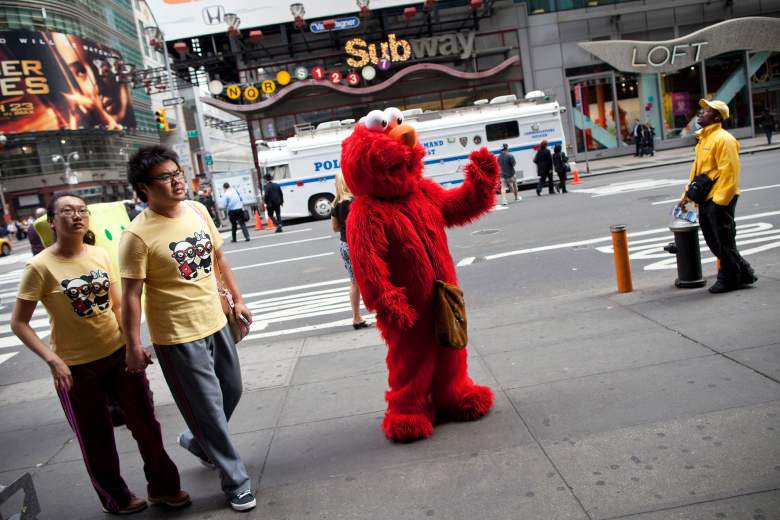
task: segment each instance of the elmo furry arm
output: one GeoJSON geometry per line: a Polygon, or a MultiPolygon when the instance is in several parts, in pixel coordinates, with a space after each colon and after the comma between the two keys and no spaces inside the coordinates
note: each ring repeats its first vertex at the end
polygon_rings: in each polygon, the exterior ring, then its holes
{"type": "Polygon", "coordinates": [[[403,289],[391,284],[392,275],[388,262],[390,254],[389,245],[381,212],[369,207],[365,199],[353,201],[347,221],[347,236],[350,258],[352,263],[354,275],[367,308],[376,311],[378,315],[389,321],[402,330],[409,329],[417,319],[417,313],[409,304],[403,289]]]}
{"type": "Polygon", "coordinates": [[[449,227],[467,224],[488,212],[495,204],[495,194],[499,179],[499,166],[496,158],[487,148],[483,147],[469,155],[469,162],[465,168],[465,182],[461,187],[450,190],[443,190],[442,199],[442,210],[446,225],[449,227]]]}

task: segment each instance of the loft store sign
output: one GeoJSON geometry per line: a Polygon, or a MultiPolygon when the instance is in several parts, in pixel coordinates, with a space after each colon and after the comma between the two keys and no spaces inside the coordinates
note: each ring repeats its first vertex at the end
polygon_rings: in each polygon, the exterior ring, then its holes
{"type": "Polygon", "coordinates": [[[678,58],[689,57],[691,64],[700,61],[701,47],[709,44],[709,42],[704,41],[695,43],[679,44],[671,46],[661,45],[657,45],[649,49],[646,54],[638,59],[639,52],[637,47],[633,47],[631,65],[634,67],[645,67],[649,65],[652,67],[662,67],[668,63],[673,66],[678,58]]]}
{"type": "Polygon", "coordinates": [[[408,61],[413,58],[418,60],[438,56],[452,56],[456,55],[461,59],[468,59],[474,54],[475,38],[475,31],[464,33],[457,33],[409,40],[398,38],[393,33],[387,34],[387,41],[369,43],[361,38],[352,38],[345,44],[344,51],[349,56],[346,61],[348,66],[358,68],[371,64],[376,65],[382,60],[387,60],[395,63],[408,61]]]}

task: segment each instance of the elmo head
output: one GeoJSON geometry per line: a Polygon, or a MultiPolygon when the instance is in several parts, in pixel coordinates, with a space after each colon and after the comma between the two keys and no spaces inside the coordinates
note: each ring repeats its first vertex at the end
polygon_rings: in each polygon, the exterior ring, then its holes
{"type": "Polygon", "coordinates": [[[342,151],[341,166],[345,181],[351,192],[357,196],[368,195],[382,199],[392,199],[402,197],[416,190],[422,177],[424,149],[418,142],[415,129],[404,122],[402,112],[396,108],[389,108],[383,111],[373,110],[356,126],[352,134],[342,142],[342,151]]]}

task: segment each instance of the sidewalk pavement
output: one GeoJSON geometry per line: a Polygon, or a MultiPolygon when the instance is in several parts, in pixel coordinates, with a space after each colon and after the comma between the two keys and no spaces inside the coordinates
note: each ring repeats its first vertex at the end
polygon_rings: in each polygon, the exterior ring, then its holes
{"type": "MultiPolygon", "coordinates": [[[[683,147],[656,151],[654,156],[636,157],[632,155],[598,159],[590,160],[590,174],[586,174],[586,163],[581,156],[577,157],[577,164],[581,175],[586,176],[602,175],[607,174],[675,164],[692,163],[694,156],[693,147],[683,147]]],[[[759,137],[740,139],[740,155],[780,149],[780,140],[768,146],[764,135],[759,137]]]]}
{"type": "MultiPolygon", "coordinates": [[[[478,422],[441,424],[430,439],[406,445],[387,442],[380,431],[386,383],[385,348],[376,330],[339,332],[265,344],[251,343],[240,345],[245,392],[230,427],[257,489],[258,507],[245,517],[263,519],[392,519],[409,518],[558,520],[563,519],[777,519],[780,506],[780,338],[777,317],[780,263],[755,265],[760,278],[757,287],[723,295],[710,295],[705,289],[675,290],[672,271],[642,271],[635,278],[635,292],[621,295],[610,289],[551,298],[527,297],[514,305],[470,309],[470,371],[475,381],[494,387],[497,403],[490,414],[478,422]]],[[[44,518],[103,518],[72,434],[47,379],[0,386],[0,483],[7,485],[28,471],[33,475],[44,518]]],[[[183,486],[194,496],[193,505],[178,513],[152,507],[135,518],[234,518],[219,490],[218,476],[174,444],[183,423],[155,364],[149,370],[160,420],[169,451],[181,470],[183,486]]],[[[116,428],[124,475],[133,491],[146,495],[140,457],[127,429],[116,428]]],[[[705,272],[712,280],[713,266],[705,272]]]]}

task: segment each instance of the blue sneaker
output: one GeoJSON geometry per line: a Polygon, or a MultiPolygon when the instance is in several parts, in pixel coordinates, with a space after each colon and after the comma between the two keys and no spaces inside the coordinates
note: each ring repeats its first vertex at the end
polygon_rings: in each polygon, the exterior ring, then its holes
{"type": "Polygon", "coordinates": [[[235,495],[230,501],[230,506],[233,510],[238,511],[247,511],[252,509],[256,507],[256,499],[250,490],[246,490],[235,495]]]}

